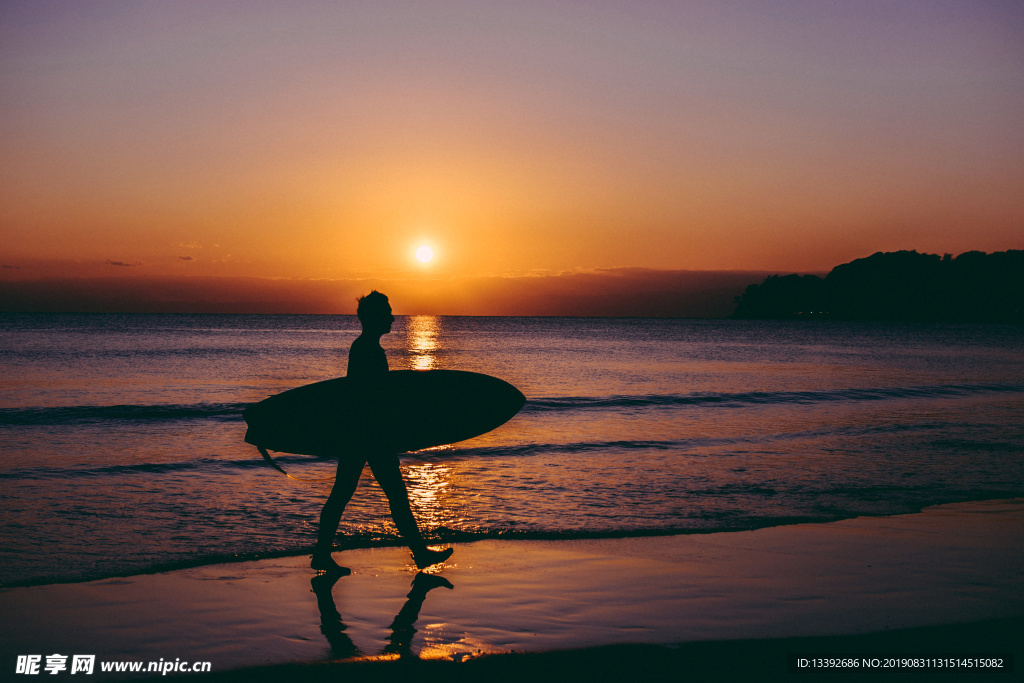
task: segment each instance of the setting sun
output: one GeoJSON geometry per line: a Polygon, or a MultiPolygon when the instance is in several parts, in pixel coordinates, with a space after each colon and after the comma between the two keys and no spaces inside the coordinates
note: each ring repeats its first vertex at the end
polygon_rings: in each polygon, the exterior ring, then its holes
{"type": "Polygon", "coordinates": [[[428,263],[433,259],[434,253],[432,248],[426,245],[422,245],[416,249],[416,259],[422,263],[428,263]]]}

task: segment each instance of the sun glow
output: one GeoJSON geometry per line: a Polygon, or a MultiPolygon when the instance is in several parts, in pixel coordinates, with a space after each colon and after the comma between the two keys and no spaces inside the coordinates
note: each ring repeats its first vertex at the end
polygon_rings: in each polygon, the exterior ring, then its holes
{"type": "Polygon", "coordinates": [[[433,249],[429,246],[423,245],[416,249],[416,259],[422,263],[428,263],[433,259],[434,255],[433,249]]]}

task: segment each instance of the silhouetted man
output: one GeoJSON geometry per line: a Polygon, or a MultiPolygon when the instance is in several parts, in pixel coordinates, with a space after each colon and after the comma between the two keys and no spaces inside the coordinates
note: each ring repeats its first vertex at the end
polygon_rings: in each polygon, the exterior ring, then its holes
{"type": "MultiPolygon", "coordinates": [[[[355,492],[364,464],[369,464],[373,475],[387,496],[393,520],[410,549],[417,567],[422,568],[442,562],[454,552],[451,548],[439,551],[429,549],[423,540],[411,510],[407,489],[401,475],[397,454],[375,450],[371,442],[364,453],[339,453],[335,483],[321,513],[317,542],[312,556],[311,567],[318,570],[339,573],[349,573],[348,569],[337,564],[331,556],[334,539],[345,507],[355,492]]],[[[385,353],[380,344],[381,336],[390,332],[394,317],[387,297],[379,292],[374,291],[358,300],[357,312],[363,331],[350,347],[347,376],[362,384],[369,398],[374,390],[378,390],[389,369],[385,353]]]]}

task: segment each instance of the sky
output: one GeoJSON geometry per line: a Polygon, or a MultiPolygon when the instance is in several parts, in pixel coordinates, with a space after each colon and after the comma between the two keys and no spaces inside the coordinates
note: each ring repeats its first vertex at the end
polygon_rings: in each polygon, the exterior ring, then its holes
{"type": "Polygon", "coordinates": [[[0,5],[0,278],[7,296],[30,290],[73,299],[87,283],[99,298],[132,289],[140,302],[161,287],[178,288],[175,301],[230,302],[248,282],[307,311],[312,288],[323,290],[323,313],[351,309],[350,293],[374,282],[418,301],[408,311],[499,313],[579,276],[607,295],[661,272],[689,281],[691,271],[762,273],[818,272],[877,251],[908,249],[936,253],[1024,249],[1024,5],[1017,0],[752,0],[436,1],[193,1],[5,0],[0,5]],[[414,257],[423,244],[435,252],[427,264],[414,257]]]}

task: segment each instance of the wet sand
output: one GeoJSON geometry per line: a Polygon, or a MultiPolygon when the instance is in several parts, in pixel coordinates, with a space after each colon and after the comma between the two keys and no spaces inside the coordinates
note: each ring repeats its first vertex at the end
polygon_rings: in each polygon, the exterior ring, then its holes
{"type": "MultiPolygon", "coordinates": [[[[12,673],[18,654],[95,654],[98,661],[210,661],[213,674],[200,677],[222,680],[280,680],[300,670],[305,678],[343,680],[437,674],[444,678],[533,678],[561,670],[596,676],[716,676],[728,669],[763,678],[814,680],[815,674],[787,672],[786,654],[797,652],[973,654],[1020,653],[1024,605],[1024,499],[941,505],[916,514],[768,528],[753,531],[664,537],[563,541],[483,541],[458,545],[452,559],[409,591],[416,572],[403,548],[354,550],[334,555],[354,572],[331,586],[322,579],[312,585],[306,557],[279,558],[82,583],[8,589],[0,593],[2,667],[12,673]]],[[[961,670],[944,672],[960,681],[982,673],[961,670]]],[[[1020,675],[1022,663],[1015,674],[983,672],[985,681],[1020,675]]],[[[129,678],[121,673],[106,676],[108,680],[129,678]]]]}

